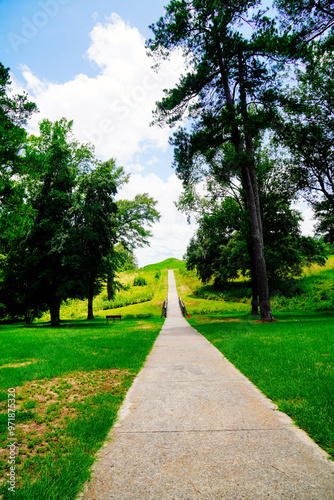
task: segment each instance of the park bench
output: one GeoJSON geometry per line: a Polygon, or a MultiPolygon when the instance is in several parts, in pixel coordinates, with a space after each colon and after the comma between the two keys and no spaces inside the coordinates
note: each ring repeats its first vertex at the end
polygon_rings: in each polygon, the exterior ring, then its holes
{"type": "Polygon", "coordinates": [[[112,319],[114,323],[117,318],[120,322],[122,318],[122,316],[121,315],[106,315],[107,322],[111,319],[112,319]]]}

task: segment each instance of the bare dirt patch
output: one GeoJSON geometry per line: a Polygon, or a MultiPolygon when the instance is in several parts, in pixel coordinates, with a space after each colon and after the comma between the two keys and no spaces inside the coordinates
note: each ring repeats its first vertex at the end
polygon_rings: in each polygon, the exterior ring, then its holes
{"type": "Polygon", "coordinates": [[[201,319],[209,320],[213,322],[240,322],[241,320],[237,318],[221,318],[217,319],[213,317],[203,316],[196,316],[196,318],[201,319]]]}
{"type": "Polygon", "coordinates": [[[255,320],[254,323],[270,323],[277,322],[277,320],[273,319],[275,320],[263,320],[259,319],[261,320],[255,320]]]}
{"type": "MultiPolygon", "coordinates": [[[[89,372],[78,372],[51,379],[34,380],[26,383],[22,386],[16,387],[16,416],[15,435],[17,439],[17,455],[16,460],[18,464],[22,464],[26,461],[31,462],[35,456],[47,453],[53,443],[60,440],[59,435],[62,431],[78,414],[78,406],[85,399],[98,393],[104,393],[111,392],[116,395],[125,390],[121,384],[127,376],[131,375],[127,370],[97,370],[89,372]]],[[[7,437],[3,435],[0,444],[0,485],[6,476],[8,465],[9,452],[7,446],[7,437]]],[[[0,414],[6,414],[8,410],[7,401],[2,401],[0,405],[0,414]]]]}
{"type": "Polygon", "coordinates": [[[10,363],[0,366],[0,370],[6,368],[17,368],[30,365],[31,364],[38,362],[42,360],[32,359],[24,362],[10,363]]]}

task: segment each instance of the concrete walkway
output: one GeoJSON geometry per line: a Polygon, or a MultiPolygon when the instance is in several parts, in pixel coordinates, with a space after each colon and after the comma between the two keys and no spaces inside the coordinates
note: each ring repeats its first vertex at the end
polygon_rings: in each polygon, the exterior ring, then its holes
{"type": "Polygon", "coordinates": [[[173,271],[169,271],[169,301],[168,316],[152,351],[130,390],[121,409],[118,422],[110,433],[111,440],[101,449],[93,470],[93,478],[80,498],[87,500],[130,500],[261,499],[334,499],[334,467],[325,454],[305,433],[295,427],[287,416],[275,410],[275,406],[207,341],[182,318],[178,305],[173,271]]]}

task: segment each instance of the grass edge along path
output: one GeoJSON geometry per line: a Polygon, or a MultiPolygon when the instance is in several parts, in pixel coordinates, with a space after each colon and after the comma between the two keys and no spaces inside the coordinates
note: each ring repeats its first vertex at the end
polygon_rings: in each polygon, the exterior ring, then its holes
{"type": "Polygon", "coordinates": [[[9,492],[7,481],[0,488],[0,498],[20,500],[73,500],[90,476],[90,471],[97,451],[102,445],[116,418],[120,406],[135,377],[144,363],[161,329],[164,320],[160,318],[162,306],[168,292],[167,279],[167,269],[174,264],[175,259],[168,260],[147,267],[159,270],[159,277],[152,300],[111,310],[95,311],[95,321],[91,322],[79,319],[79,310],[69,311],[71,320],[63,320],[60,328],[51,328],[40,320],[31,326],[19,325],[4,326],[0,340],[0,425],[2,437],[0,441],[0,477],[5,478],[8,473],[8,449],[4,451],[8,441],[8,388],[14,387],[16,400],[16,423],[15,434],[18,439],[16,462],[16,482],[15,493],[9,492]],[[105,316],[110,313],[123,315],[122,323],[106,324],[105,316]]]}
{"type": "MultiPolygon", "coordinates": [[[[84,484],[90,478],[90,468],[95,458],[95,454],[104,442],[108,433],[116,418],[118,410],[135,377],[143,365],[163,324],[162,318],[154,318],[130,319],[114,324],[99,320],[93,322],[79,321],[68,322],[59,328],[52,328],[37,324],[32,326],[10,325],[3,327],[0,339],[0,404],[1,448],[6,448],[8,442],[8,388],[15,387],[16,407],[15,436],[17,440],[16,453],[16,484],[15,493],[10,492],[5,481],[0,491],[3,500],[74,500],[84,484]]],[[[8,474],[8,451],[1,454],[3,478],[8,474]]]]}
{"type": "Polygon", "coordinates": [[[274,312],[277,323],[260,323],[250,315],[250,301],[244,302],[205,300],[194,293],[198,283],[194,277],[178,271],[175,274],[179,293],[191,317],[190,324],[203,335],[269,398],[317,443],[334,458],[334,347],[333,343],[334,325],[334,313],[331,303],[324,306],[324,298],[321,294],[328,293],[331,286],[332,265],[334,260],[333,255],[325,267],[313,266],[305,272],[308,284],[306,298],[301,301],[314,306],[314,310],[307,311],[300,303],[299,310],[290,310],[290,304],[287,312],[274,312]],[[321,298],[319,300],[319,282],[321,298]]]}
{"type": "Polygon", "coordinates": [[[278,321],[274,323],[261,323],[246,315],[193,316],[188,322],[209,341],[254,384],[269,398],[276,404],[279,410],[289,415],[297,426],[307,432],[309,436],[334,459],[334,362],[333,327],[334,312],[297,312],[292,313],[275,313],[278,321]]]}

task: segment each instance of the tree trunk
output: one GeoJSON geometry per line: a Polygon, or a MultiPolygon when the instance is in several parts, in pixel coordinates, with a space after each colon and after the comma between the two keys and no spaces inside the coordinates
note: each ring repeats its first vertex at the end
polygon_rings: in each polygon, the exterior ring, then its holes
{"type": "Polygon", "coordinates": [[[108,300],[111,301],[114,299],[115,295],[115,272],[114,268],[112,268],[111,264],[109,264],[107,280],[107,286],[108,300]]]}
{"type": "Polygon", "coordinates": [[[114,296],[114,289],[113,282],[114,282],[113,278],[109,273],[108,277],[107,284],[108,302],[109,301],[113,300],[114,296]]]}
{"type": "Polygon", "coordinates": [[[49,309],[50,307],[51,325],[52,326],[59,326],[60,324],[60,302],[57,300],[55,300],[50,303],[49,309]]]}
{"type": "Polygon", "coordinates": [[[251,307],[252,305],[251,313],[249,314],[258,316],[259,315],[259,311],[258,309],[259,305],[258,300],[258,290],[257,281],[256,270],[254,252],[253,248],[252,241],[248,241],[248,248],[250,259],[250,268],[251,278],[252,296],[251,307]]]}
{"type": "Polygon", "coordinates": [[[256,284],[254,288],[254,282],[256,282],[256,276],[254,276],[254,280],[252,277],[252,292],[251,311],[251,315],[257,316],[259,315],[259,311],[258,309],[259,305],[258,300],[258,293],[257,286],[256,284]]]}
{"type": "Polygon", "coordinates": [[[264,249],[261,223],[259,223],[258,212],[255,199],[255,195],[249,172],[248,166],[244,164],[242,167],[242,176],[247,198],[247,202],[250,218],[250,222],[254,251],[254,258],[258,290],[260,311],[260,316],[262,320],[268,321],[272,321],[273,317],[271,309],[269,291],[266,268],[264,253],[264,249]]]}
{"type": "MultiPolygon", "coordinates": [[[[237,165],[241,172],[244,188],[246,192],[247,204],[249,210],[251,231],[254,253],[254,260],[259,299],[261,319],[268,321],[273,321],[270,303],[269,292],[265,260],[260,207],[256,175],[253,163],[253,147],[251,137],[249,133],[245,133],[245,147],[244,145],[237,120],[232,122],[231,131],[232,143],[234,146],[237,157],[237,165]]],[[[239,84],[241,111],[244,129],[247,130],[248,118],[247,101],[245,81],[245,66],[242,53],[240,52],[238,59],[239,84]]],[[[235,105],[227,78],[220,46],[219,41],[216,40],[219,65],[228,110],[231,112],[231,117],[235,117],[235,105]]]]}
{"type": "Polygon", "coordinates": [[[92,290],[89,294],[88,299],[88,313],[87,320],[94,320],[93,307],[93,294],[92,290]]]}
{"type": "MultiPolygon", "coordinates": [[[[243,158],[241,158],[241,170],[244,187],[246,192],[248,211],[249,209],[251,232],[253,241],[254,259],[259,299],[260,313],[261,319],[267,321],[273,321],[273,317],[271,309],[268,283],[264,251],[264,246],[260,205],[256,173],[254,168],[253,145],[252,136],[247,131],[248,119],[247,100],[245,82],[246,68],[242,54],[240,51],[238,59],[239,86],[240,92],[241,113],[243,118],[245,133],[245,153],[243,158]]],[[[236,152],[240,153],[241,145],[237,144],[236,152]]]]}

